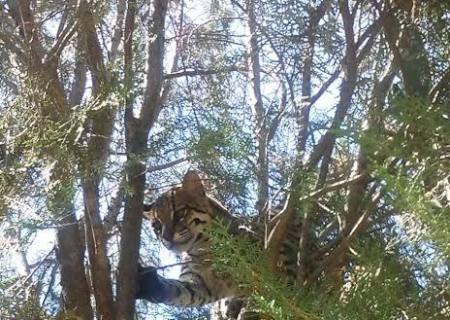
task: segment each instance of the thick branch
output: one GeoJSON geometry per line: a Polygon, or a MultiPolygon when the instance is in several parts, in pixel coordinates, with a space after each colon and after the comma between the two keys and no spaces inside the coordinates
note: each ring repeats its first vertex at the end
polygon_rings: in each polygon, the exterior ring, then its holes
{"type": "Polygon", "coordinates": [[[263,103],[261,88],[261,70],[259,54],[258,34],[255,7],[255,0],[248,0],[246,3],[246,9],[248,30],[250,38],[247,46],[248,64],[249,71],[248,73],[250,89],[250,102],[253,114],[256,121],[255,127],[256,138],[258,142],[258,147],[256,163],[257,191],[256,209],[261,217],[263,217],[268,208],[268,182],[269,178],[267,153],[269,130],[266,117],[266,112],[263,103]]]}
{"type": "MultiPolygon", "coordinates": [[[[86,319],[93,319],[93,314],[90,303],[90,294],[84,271],[84,251],[73,206],[72,199],[60,200],[66,198],[66,194],[56,193],[53,198],[63,203],[59,211],[63,211],[62,227],[57,230],[57,240],[59,251],[58,259],[60,263],[60,269],[63,301],[62,308],[62,313],[67,312],[74,316],[86,319]]],[[[44,51],[39,39],[39,29],[35,23],[30,7],[30,1],[9,1],[10,12],[17,25],[24,44],[29,47],[25,50],[27,57],[22,60],[34,85],[41,89],[48,100],[43,106],[43,113],[52,119],[58,121],[64,120],[67,110],[63,88],[59,80],[57,71],[60,49],[56,49],[51,58],[43,61],[44,51]]],[[[63,37],[58,43],[58,48],[62,48],[68,41],[73,32],[65,32],[63,37]]],[[[58,169],[66,164],[58,163],[51,174],[59,178],[58,169]]],[[[53,212],[57,214],[61,212],[53,212]]]]}
{"type": "Polygon", "coordinates": [[[70,90],[69,97],[69,102],[71,106],[80,105],[82,101],[85,90],[86,83],[87,77],[86,78],[87,68],[85,58],[82,53],[83,53],[83,37],[79,34],[78,34],[76,50],[75,51],[75,65],[73,78],[73,82],[70,90]]]}
{"type": "MultiPolygon", "coordinates": [[[[333,148],[336,137],[336,132],[340,127],[346,115],[349,108],[356,84],[358,66],[356,56],[356,46],[354,40],[354,33],[353,29],[354,19],[351,15],[349,10],[347,1],[340,1],[339,5],[344,25],[346,44],[346,49],[343,63],[344,77],[341,85],[339,102],[338,102],[333,120],[330,128],[321,138],[313,150],[309,157],[306,167],[310,170],[315,167],[322,157],[329,157],[333,148]]],[[[321,180],[323,181],[327,174],[328,166],[322,167],[321,180]]]]}
{"type": "Polygon", "coordinates": [[[60,268],[60,272],[62,292],[62,313],[66,312],[71,315],[78,316],[85,320],[93,319],[93,311],[90,302],[90,292],[85,274],[84,265],[84,247],[81,240],[79,225],[76,219],[74,208],[71,205],[66,213],[64,211],[62,220],[60,221],[62,226],[57,229],[57,239],[58,247],[57,256],[60,268]]]}
{"type": "Polygon", "coordinates": [[[106,319],[114,319],[115,317],[112,308],[113,302],[110,264],[107,256],[106,239],[105,231],[103,225],[100,214],[99,189],[99,177],[94,176],[92,177],[85,177],[82,182],[85,212],[85,237],[87,244],[90,267],[92,276],[93,288],[96,304],[97,314],[106,319]]]}
{"type": "MultiPolygon", "coordinates": [[[[145,171],[144,160],[147,150],[147,140],[149,132],[155,123],[161,109],[161,97],[163,85],[163,66],[165,31],[165,22],[168,0],[154,0],[153,5],[153,10],[150,28],[150,39],[148,47],[147,72],[146,85],[144,95],[144,100],[139,119],[134,118],[131,104],[126,104],[125,119],[125,128],[127,156],[128,161],[127,172],[127,183],[134,193],[126,195],[125,200],[123,232],[120,245],[121,249],[117,290],[117,314],[119,319],[132,319],[134,314],[134,298],[136,290],[136,275],[139,252],[139,246],[141,230],[145,181],[145,171]]],[[[125,34],[125,46],[131,46],[136,10],[136,4],[134,0],[128,0],[127,7],[125,34]]],[[[125,70],[129,73],[126,79],[132,79],[132,58],[131,54],[127,49],[125,70]]]]}
{"type": "MultiPolygon", "coordinates": [[[[330,0],[324,0],[317,8],[310,13],[308,27],[306,32],[307,42],[303,64],[302,76],[301,97],[302,99],[301,108],[298,112],[296,119],[298,127],[297,151],[301,158],[305,148],[308,135],[309,115],[310,111],[313,104],[322,93],[318,97],[317,93],[312,101],[312,73],[315,50],[316,37],[317,27],[324,16],[330,4],[330,0]]],[[[324,84],[321,90],[325,91],[328,86],[334,81],[332,76],[325,86],[324,84]]]]}
{"type": "Polygon", "coordinates": [[[396,9],[387,8],[384,11],[379,3],[375,2],[374,3],[380,13],[382,25],[387,41],[395,60],[396,65],[399,67],[402,77],[406,94],[426,98],[429,93],[431,80],[429,64],[425,47],[419,28],[407,19],[403,20],[398,19],[396,15],[396,9]]]}
{"type": "Polygon", "coordinates": [[[123,24],[125,16],[126,2],[125,0],[118,0],[117,3],[117,16],[116,18],[114,31],[111,40],[111,46],[109,52],[109,57],[110,61],[114,62],[117,58],[119,54],[119,46],[121,42],[123,33],[123,24]]]}
{"type": "Polygon", "coordinates": [[[109,234],[117,223],[117,218],[123,206],[124,199],[125,195],[125,180],[123,177],[118,185],[118,189],[115,195],[111,200],[111,202],[108,207],[108,211],[103,221],[105,233],[109,234]]]}
{"type": "Polygon", "coordinates": [[[31,9],[31,2],[26,0],[8,1],[11,16],[19,28],[20,35],[23,39],[24,44],[27,48],[22,61],[30,74],[34,85],[36,86],[46,94],[46,98],[52,103],[45,103],[43,113],[56,120],[60,120],[60,116],[65,114],[66,110],[65,96],[63,88],[59,80],[57,70],[59,56],[53,54],[52,59],[43,60],[45,52],[40,40],[39,28],[35,25],[35,21],[31,9]]]}
{"type": "Polygon", "coordinates": [[[148,45],[147,72],[146,83],[143,106],[140,117],[142,122],[142,129],[144,129],[144,134],[148,134],[149,129],[153,126],[158,116],[161,109],[161,91],[163,83],[164,38],[165,30],[165,20],[168,2],[167,0],[156,0],[153,4],[154,8],[151,21],[150,29],[149,33],[151,38],[148,45]]]}
{"type": "MultiPolygon", "coordinates": [[[[109,260],[107,255],[106,236],[100,213],[100,202],[99,187],[104,166],[109,153],[109,143],[113,128],[115,113],[113,106],[106,106],[92,114],[90,132],[86,132],[89,138],[85,156],[81,157],[82,183],[85,212],[85,234],[87,245],[97,311],[98,316],[107,319],[114,319],[112,287],[109,260]]],[[[104,64],[103,54],[97,34],[94,17],[87,2],[83,0],[80,5],[80,27],[84,41],[84,51],[87,64],[92,76],[93,92],[94,96],[98,97],[111,90],[111,77],[104,64]]]]}

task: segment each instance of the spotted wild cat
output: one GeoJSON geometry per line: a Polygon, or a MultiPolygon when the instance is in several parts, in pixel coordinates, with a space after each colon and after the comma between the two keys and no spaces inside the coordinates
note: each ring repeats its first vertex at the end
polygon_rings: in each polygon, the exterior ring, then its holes
{"type": "Polygon", "coordinates": [[[208,238],[204,231],[211,224],[212,220],[219,217],[223,220],[230,222],[234,219],[220,203],[207,195],[200,178],[196,172],[190,170],[185,176],[181,186],[170,190],[162,195],[151,205],[144,205],[144,216],[150,220],[155,234],[165,247],[174,252],[182,255],[182,269],[178,280],[172,279],[167,279],[157,275],[156,270],[151,268],[140,269],[137,298],[145,299],[152,302],[181,306],[197,306],[213,302],[226,297],[232,297],[238,295],[238,286],[231,281],[220,278],[218,274],[212,270],[208,246],[208,238]]]}
{"type": "MultiPolygon", "coordinates": [[[[214,219],[220,219],[229,225],[229,233],[234,234],[248,234],[249,230],[241,228],[241,220],[233,216],[215,199],[206,194],[201,178],[195,171],[188,171],[185,176],[181,185],[170,190],[161,195],[153,204],[144,206],[144,217],[150,220],[154,231],[157,237],[169,250],[182,255],[182,267],[179,279],[167,279],[157,274],[156,269],[152,267],[140,268],[138,282],[138,290],[136,298],[145,299],[151,302],[180,306],[198,306],[214,302],[223,298],[236,297],[241,295],[238,284],[229,277],[225,278],[216,273],[211,266],[211,257],[209,251],[209,241],[206,229],[210,226],[214,219]]],[[[292,250],[292,243],[284,248],[292,250]]],[[[294,262],[284,259],[283,264],[294,262]]],[[[264,232],[258,232],[262,238],[264,232]]],[[[294,239],[294,243],[298,243],[298,239],[294,239]]]]}

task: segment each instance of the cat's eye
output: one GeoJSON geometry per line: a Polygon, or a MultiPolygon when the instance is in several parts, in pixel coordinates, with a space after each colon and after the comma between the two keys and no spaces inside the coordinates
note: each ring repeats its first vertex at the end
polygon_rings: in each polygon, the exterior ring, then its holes
{"type": "Polygon", "coordinates": [[[159,234],[160,233],[162,229],[162,225],[160,221],[158,220],[154,220],[152,223],[152,228],[154,229],[155,233],[159,234]]]}
{"type": "Polygon", "coordinates": [[[179,209],[174,212],[174,217],[177,221],[178,220],[182,219],[185,215],[187,210],[186,208],[181,208],[183,209],[179,209]]]}

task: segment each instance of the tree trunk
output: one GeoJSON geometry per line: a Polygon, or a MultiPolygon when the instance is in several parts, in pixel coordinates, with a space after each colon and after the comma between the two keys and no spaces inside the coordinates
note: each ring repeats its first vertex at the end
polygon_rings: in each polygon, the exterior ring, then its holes
{"type": "MultiPolygon", "coordinates": [[[[150,130],[154,125],[161,109],[162,101],[164,49],[165,33],[165,22],[168,0],[157,0],[152,3],[154,8],[150,22],[150,28],[151,40],[148,45],[148,51],[146,88],[144,94],[144,100],[139,119],[133,115],[133,100],[127,96],[125,103],[125,129],[127,156],[127,182],[133,192],[126,195],[125,200],[123,229],[120,245],[121,253],[119,263],[119,272],[117,284],[117,318],[121,320],[131,319],[134,315],[135,308],[136,276],[139,254],[139,248],[142,220],[142,209],[146,174],[145,160],[148,156],[147,151],[147,141],[150,130]]],[[[132,64],[132,45],[131,38],[134,28],[134,1],[128,1],[125,34],[130,36],[125,37],[125,63],[126,77],[125,82],[131,84],[133,79],[132,64]]]]}
{"type": "Polygon", "coordinates": [[[60,315],[63,319],[73,316],[88,320],[93,318],[93,313],[90,302],[90,292],[85,274],[84,261],[84,255],[85,251],[80,236],[80,227],[76,218],[73,206],[69,205],[60,222],[62,226],[57,229],[57,241],[58,247],[57,256],[59,264],[61,278],[62,296],[62,303],[60,315]]]}

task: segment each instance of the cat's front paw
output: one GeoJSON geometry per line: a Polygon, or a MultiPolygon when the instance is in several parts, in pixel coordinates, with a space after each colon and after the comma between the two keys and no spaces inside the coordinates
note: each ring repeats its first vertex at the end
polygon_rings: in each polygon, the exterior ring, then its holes
{"type": "Polygon", "coordinates": [[[162,279],[158,276],[156,268],[151,266],[147,267],[143,267],[138,264],[138,273],[136,299],[144,299],[154,303],[164,302],[165,296],[164,287],[162,279]]]}

